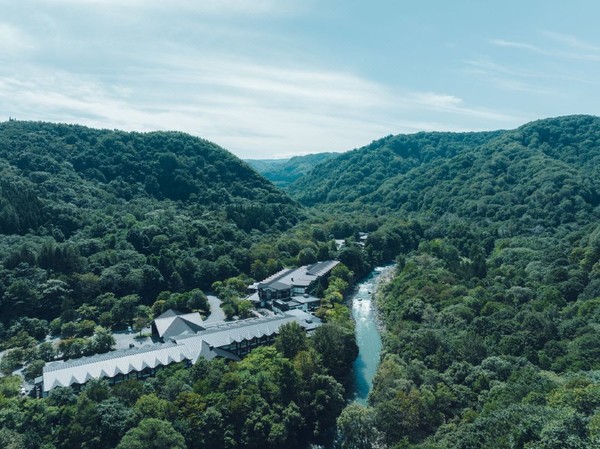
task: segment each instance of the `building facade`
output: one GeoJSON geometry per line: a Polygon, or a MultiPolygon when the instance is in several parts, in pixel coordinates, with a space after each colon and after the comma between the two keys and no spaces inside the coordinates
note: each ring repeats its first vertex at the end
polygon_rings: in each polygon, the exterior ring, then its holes
{"type": "Polygon", "coordinates": [[[298,309],[306,311],[313,311],[319,306],[320,300],[314,295],[320,283],[327,279],[332,270],[340,263],[339,261],[331,260],[303,266],[293,269],[284,269],[264,280],[256,285],[258,301],[262,307],[273,307],[283,311],[298,309]]]}
{"type": "Polygon", "coordinates": [[[91,379],[107,379],[109,383],[114,384],[130,379],[142,379],[153,375],[163,367],[176,363],[183,363],[190,366],[201,358],[209,360],[220,357],[238,361],[256,347],[272,344],[280,329],[285,323],[296,322],[309,334],[321,324],[320,320],[300,310],[292,310],[285,314],[228,322],[224,322],[208,326],[200,326],[197,317],[188,317],[183,324],[179,318],[186,315],[170,310],[154,320],[152,327],[162,341],[152,345],[114,351],[98,355],[65,361],[48,362],[44,367],[42,376],[36,379],[36,393],[39,398],[45,396],[53,389],[59,387],[71,387],[77,390],[91,379]],[[194,331],[196,325],[201,328],[194,331]],[[174,336],[177,330],[181,332],[174,336]]]}

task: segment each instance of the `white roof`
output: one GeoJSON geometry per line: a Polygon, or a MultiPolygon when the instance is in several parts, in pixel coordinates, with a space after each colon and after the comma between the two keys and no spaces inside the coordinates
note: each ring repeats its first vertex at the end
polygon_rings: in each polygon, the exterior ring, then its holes
{"type": "Polygon", "coordinates": [[[252,302],[260,302],[260,298],[258,292],[257,292],[247,297],[246,296],[246,300],[248,300],[252,302]]]}
{"type": "Polygon", "coordinates": [[[202,357],[208,360],[211,360],[217,356],[218,354],[211,350],[210,345],[201,338],[200,338],[195,335],[182,335],[174,338],[178,345],[184,346],[190,355],[190,359],[192,363],[196,363],[197,360],[202,357]]]}
{"type": "Polygon", "coordinates": [[[310,329],[320,324],[320,320],[307,313],[300,311],[289,311],[283,315],[279,315],[268,317],[254,318],[232,322],[228,322],[209,328],[194,335],[183,335],[172,338],[176,343],[187,347],[192,357],[194,364],[201,355],[209,359],[217,355],[211,352],[217,348],[221,348],[236,342],[278,334],[280,327],[285,324],[291,322],[296,321],[304,328],[310,329]],[[309,319],[310,323],[305,320],[309,319]]]}
{"type": "Polygon", "coordinates": [[[191,360],[191,356],[186,346],[169,343],[138,348],[124,349],[103,354],[60,362],[47,363],[43,369],[43,383],[45,392],[49,391],[56,387],[65,387],[75,384],[83,384],[91,379],[99,379],[104,377],[111,378],[119,374],[127,374],[131,372],[141,371],[146,368],[153,368],[187,360],[191,360]]]}
{"type": "Polygon", "coordinates": [[[223,323],[199,332],[194,335],[183,335],[172,338],[176,343],[186,345],[190,348],[194,348],[192,356],[195,356],[197,351],[201,348],[200,341],[208,345],[209,348],[217,348],[227,346],[234,342],[239,342],[276,334],[281,326],[288,322],[295,321],[295,317],[278,315],[277,316],[265,317],[223,323]],[[191,342],[196,340],[196,344],[191,342]]]}
{"type": "Polygon", "coordinates": [[[186,331],[193,333],[204,328],[203,320],[198,312],[182,314],[171,309],[169,309],[154,320],[154,324],[160,337],[168,338],[171,336],[180,334],[186,331]]]}
{"type": "Polygon", "coordinates": [[[290,310],[283,315],[255,318],[218,324],[193,334],[185,333],[170,339],[174,342],[108,352],[109,353],[65,361],[47,363],[44,367],[42,376],[44,393],[58,387],[66,387],[76,384],[85,384],[89,379],[111,378],[120,374],[124,375],[133,372],[139,372],[146,368],[154,368],[188,360],[194,363],[201,357],[210,360],[220,355],[236,358],[234,354],[227,354],[219,349],[232,343],[277,334],[283,324],[296,321],[309,332],[321,324],[320,320],[300,310],[290,310]]]}

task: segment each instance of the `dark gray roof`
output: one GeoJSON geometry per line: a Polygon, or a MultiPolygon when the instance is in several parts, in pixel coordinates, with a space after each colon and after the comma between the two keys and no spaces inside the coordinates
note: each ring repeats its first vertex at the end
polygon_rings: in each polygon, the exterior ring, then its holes
{"type": "Polygon", "coordinates": [[[308,332],[314,331],[318,327],[322,325],[322,320],[317,317],[307,313],[301,310],[293,309],[286,312],[285,311],[285,315],[294,318],[298,323],[302,327],[308,332]]]}
{"type": "Polygon", "coordinates": [[[290,288],[291,287],[290,284],[278,281],[274,281],[276,282],[269,283],[267,287],[274,290],[286,290],[290,288]]]}
{"type": "Polygon", "coordinates": [[[213,348],[213,352],[217,355],[216,356],[224,358],[235,361],[240,361],[241,359],[240,357],[233,353],[220,348],[213,348]]]}
{"type": "Polygon", "coordinates": [[[311,265],[307,265],[294,269],[285,269],[266,279],[257,285],[259,289],[269,288],[275,290],[286,290],[295,287],[307,287],[320,277],[326,274],[337,265],[341,262],[331,260],[330,261],[320,262],[311,265]]]}
{"type": "Polygon", "coordinates": [[[259,288],[268,286],[273,283],[277,281],[291,272],[295,270],[293,269],[285,268],[265,279],[261,282],[257,284],[258,289],[259,288]]]}
{"type": "Polygon", "coordinates": [[[317,297],[310,295],[293,295],[291,299],[299,303],[303,304],[319,302],[321,301],[321,299],[317,297]]]}
{"type": "Polygon", "coordinates": [[[315,276],[321,276],[325,274],[331,270],[340,263],[339,261],[329,260],[331,261],[318,262],[306,268],[308,273],[315,276]]]}
{"type": "Polygon", "coordinates": [[[168,309],[168,310],[162,313],[162,314],[155,318],[155,319],[159,319],[173,317],[181,315],[183,315],[183,313],[175,310],[173,309],[168,309]]]}

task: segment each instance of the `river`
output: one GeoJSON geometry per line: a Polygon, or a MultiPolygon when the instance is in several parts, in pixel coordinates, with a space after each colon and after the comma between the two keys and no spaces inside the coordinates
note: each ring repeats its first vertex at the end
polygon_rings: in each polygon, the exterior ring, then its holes
{"type": "Polygon", "coordinates": [[[354,363],[355,391],[355,401],[365,406],[380,359],[382,344],[378,321],[373,299],[373,295],[382,274],[390,274],[396,265],[389,265],[384,267],[377,267],[365,278],[357,284],[354,292],[349,299],[352,309],[352,314],[356,324],[356,338],[360,353],[354,363]]]}

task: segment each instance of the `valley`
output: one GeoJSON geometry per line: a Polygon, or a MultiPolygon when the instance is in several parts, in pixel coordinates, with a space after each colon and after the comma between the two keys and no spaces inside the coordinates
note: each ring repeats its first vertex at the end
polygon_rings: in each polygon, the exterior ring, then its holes
{"type": "Polygon", "coordinates": [[[281,163],[263,161],[250,166],[212,142],[174,132],[133,133],[47,123],[10,121],[0,124],[0,342],[5,353],[0,363],[0,442],[17,441],[16,447],[126,449],[133,436],[156,429],[176,447],[207,448],[254,447],[289,448],[332,444],[334,440],[352,448],[357,434],[368,447],[430,449],[494,447],[592,447],[599,442],[600,296],[600,118],[578,115],[534,121],[513,130],[466,133],[434,132],[388,136],[346,153],[296,157],[281,163]],[[233,323],[256,315],[247,288],[287,269],[329,260],[341,262],[311,293],[320,301],[314,315],[325,323],[309,337],[292,326],[280,332],[272,345],[255,348],[239,361],[199,359],[189,370],[174,365],[143,381],[132,379],[111,387],[102,381],[90,381],[77,396],[70,388],[56,388],[45,399],[21,398],[18,373],[33,381],[46,362],[110,352],[112,331],[141,330],[169,309],[210,317],[221,300],[221,318],[233,323]],[[394,262],[393,278],[375,291],[372,287],[372,269],[394,262]],[[382,330],[379,344],[371,303],[373,291],[382,330]],[[61,339],[60,345],[45,341],[48,335],[61,339]]]}

